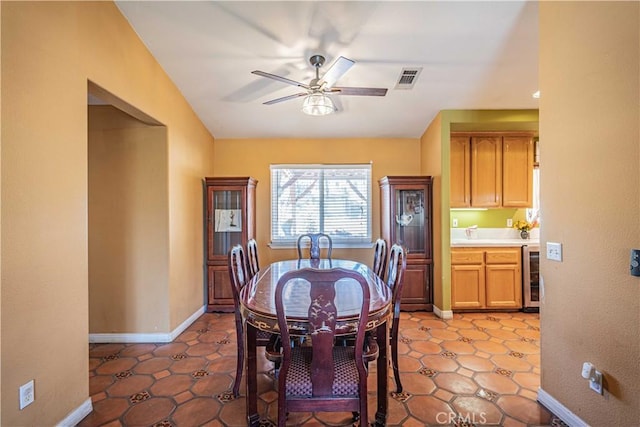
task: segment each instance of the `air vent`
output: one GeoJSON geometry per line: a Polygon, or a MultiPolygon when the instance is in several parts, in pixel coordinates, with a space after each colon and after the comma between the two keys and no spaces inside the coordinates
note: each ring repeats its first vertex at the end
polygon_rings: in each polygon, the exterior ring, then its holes
{"type": "Polygon", "coordinates": [[[422,68],[403,68],[401,74],[395,87],[397,89],[409,89],[413,88],[418,77],[422,70],[422,68]]]}

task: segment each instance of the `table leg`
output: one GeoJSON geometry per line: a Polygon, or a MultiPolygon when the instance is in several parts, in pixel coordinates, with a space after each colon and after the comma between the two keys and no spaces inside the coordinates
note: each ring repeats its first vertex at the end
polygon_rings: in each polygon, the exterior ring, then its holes
{"type": "Polygon", "coordinates": [[[377,411],[375,417],[374,426],[378,426],[382,427],[386,425],[387,414],[388,410],[388,344],[389,331],[388,330],[388,322],[384,322],[383,324],[379,325],[376,332],[376,336],[379,352],[377,362],[377,411]]]}
{"type": "Polygon", "coordinates": [[[246,385],[247,389],[246,398],[247,418],[248,426],[253,427],[259,426],[259,416],[257,408],[257,333],[255,327],[245,322],[245,349],[247,369],[246,370],[246,385]]]}

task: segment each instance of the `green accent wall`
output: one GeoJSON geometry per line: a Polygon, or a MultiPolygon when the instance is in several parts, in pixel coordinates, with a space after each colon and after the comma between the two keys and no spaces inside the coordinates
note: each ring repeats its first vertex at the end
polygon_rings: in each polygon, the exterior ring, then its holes
{"type": "Polygon", "coordinates": [[[453,227],[453,218],[458,219],[458,228],[463,228],[475,225],[481,228],[507,228],[507,219],[512,219],[514,223],[518,220],[524,220],[526,215],[526,209],[521,209],[512,208],[510,209],[489,209],[485,210],[473,209],[450,209],[450,227],[453,227]]]}

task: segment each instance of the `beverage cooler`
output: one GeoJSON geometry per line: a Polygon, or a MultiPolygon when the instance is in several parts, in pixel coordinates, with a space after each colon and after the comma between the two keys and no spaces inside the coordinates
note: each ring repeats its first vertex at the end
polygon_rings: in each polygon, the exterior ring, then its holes
{"type": "Polygon", "coordinates": [[[522,282],[523,286],[523,311],[530,312],[538,312],[540,304],[539,268],[539,259],[540,255],[539,250],[539,246],[535,245],[527,245],[522,247],[522,254],[523,258],[522,263],[523,278],[522,282]]]}

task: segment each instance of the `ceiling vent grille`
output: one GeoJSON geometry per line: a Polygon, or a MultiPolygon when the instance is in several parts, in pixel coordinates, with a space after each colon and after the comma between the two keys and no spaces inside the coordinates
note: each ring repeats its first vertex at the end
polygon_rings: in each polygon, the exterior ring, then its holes
{"type": "Polygon", "coordinates": [[[414,86],[417,79],[422,70],[421,66],[420,68],[403,68],[400,76],[395,87],[397,89],[410,89],[414,86]]]}

